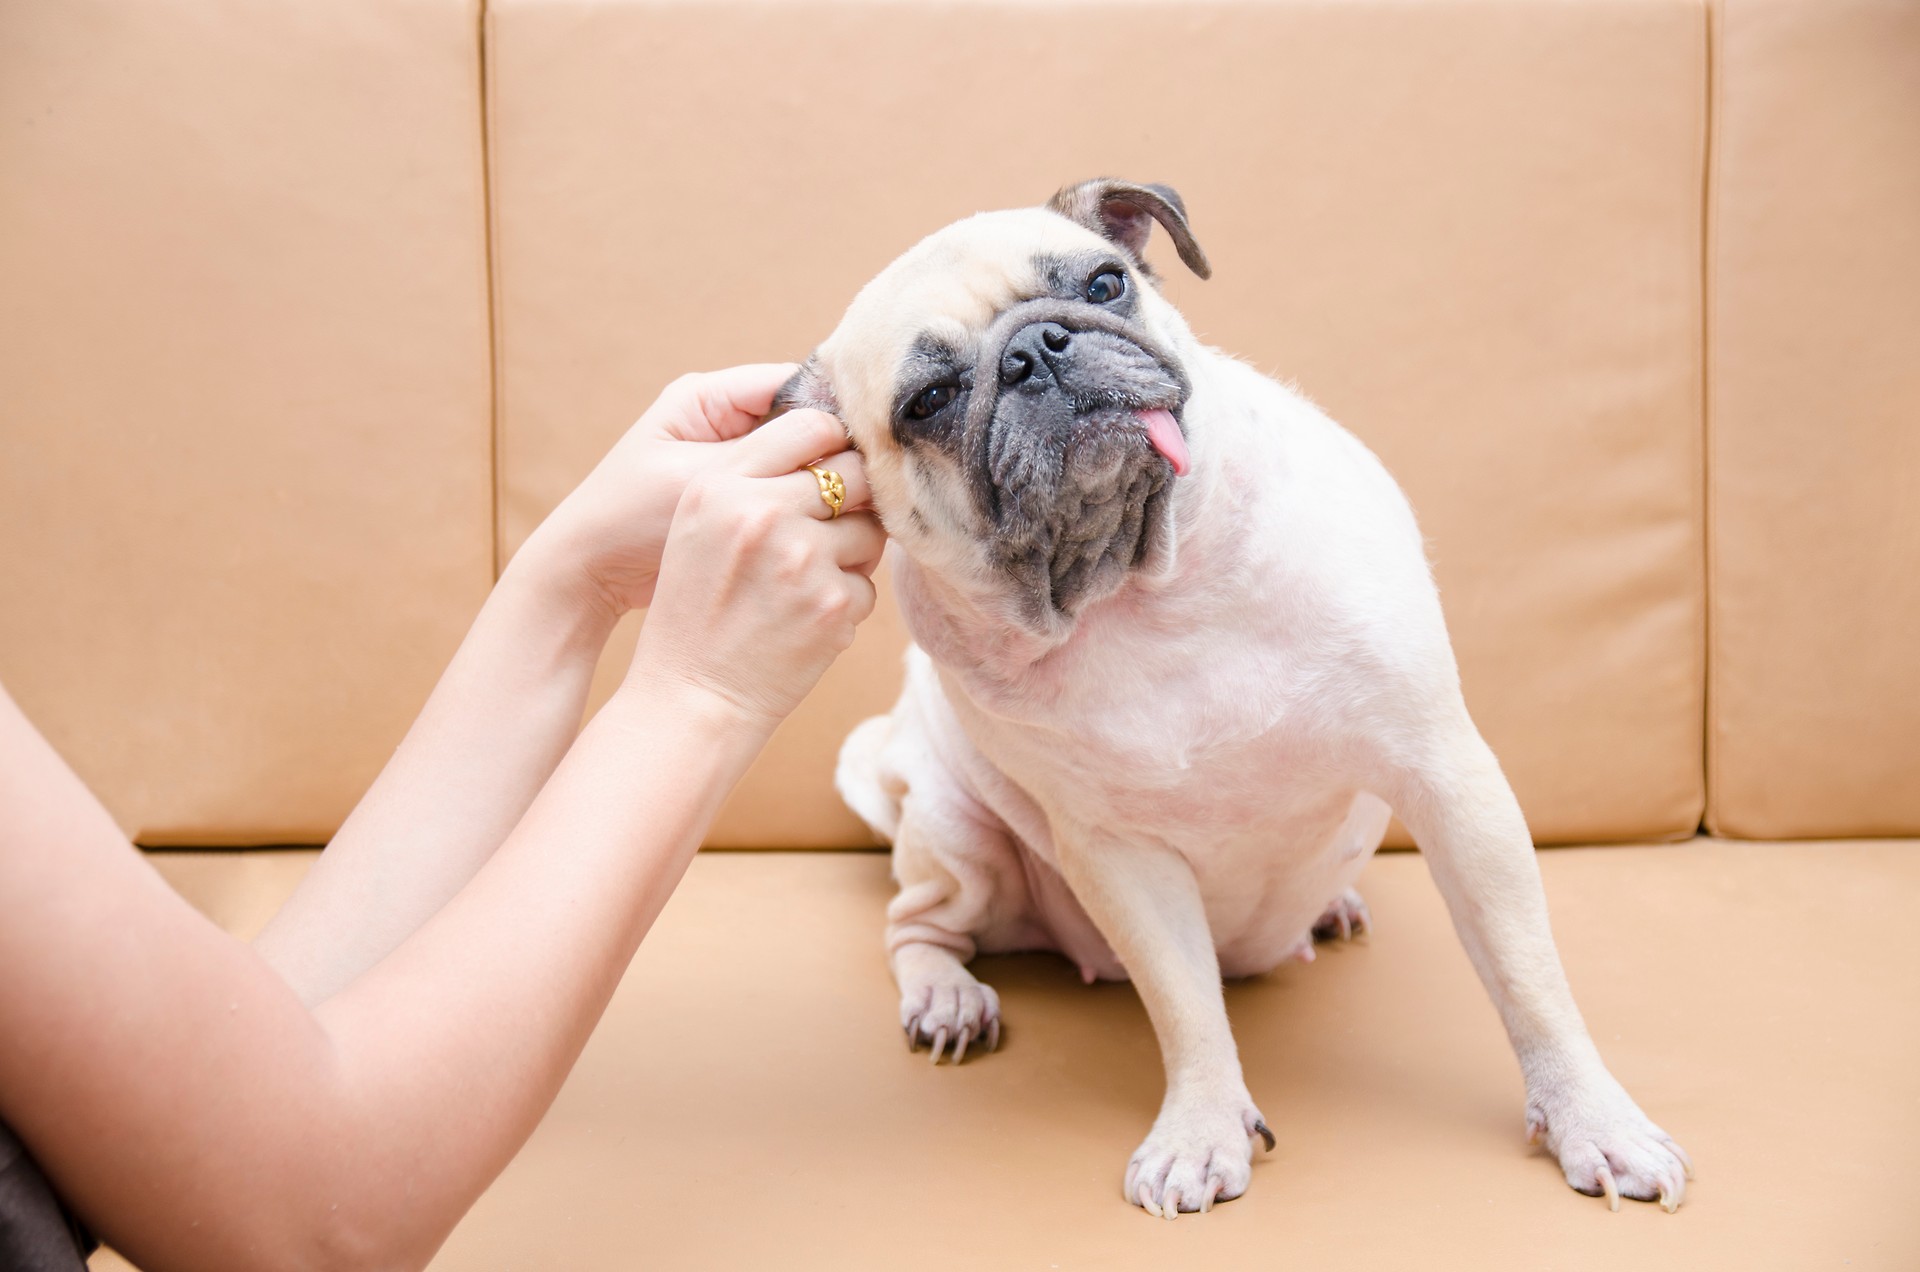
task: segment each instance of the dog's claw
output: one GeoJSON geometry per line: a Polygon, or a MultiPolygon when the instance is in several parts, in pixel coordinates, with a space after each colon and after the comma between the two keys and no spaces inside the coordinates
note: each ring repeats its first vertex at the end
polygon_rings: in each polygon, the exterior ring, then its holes
{"type": "Polygon", "coordinates": [[[1257,1148],[1255,1134],[1272,1138],[1259,1111],[1251,1106],[1233,1107],[1170,1105],[1162,1110],[1153,1131],[1131,1158],[1122,1185],[1122,1194],[1133,1204],[1161,1218],[1173,1219],[1182,1213],[1207,1213],[1219,1202],[1243,1195],[1249,1185],[1251,1160],[1257,1148]]]}
{"type": "Polygon", "coordinates": [[[930,1048],[929,1062],[937,1067],[949,1058],[948,1043],[952,1043],[950,1061],[956,1067],[981,1052],[998,1046],[999,1037],[999,1000],[992,989],[978,982],[960,966],[934,966],[932,976],[924,966],[911,962],[904,972],[900,1013],[906,1031],[910,1053],[917,1053],[923,1044],[930,1048]]]}
{"type": "Polygon", "coordinates": [[[1369,930],[1371,923],[1369,911],[1358,892],[1349,888],[1331,902],[1325,911],[1312,927],[1311,936],[1316,939],[1349,941],[1369,930]]]}
{"type": "Polygon", "coordinates": [[[1526,1118],[1530,1143],[1544,1140],[1550,1153],[1558,1158],[1566,1183],[1585,1196],[1605,1198],[1610,1212],[1620,1212],[1622,1199],[1654,1203],[1670,1214],[1684,1205],[1691,1165],[1684,1151],[1657,1126],[1651,1123],[1614,1083],[1611,1110],[1603,1102],[1609,1092],[1588,1092],[1587,1101],[1557,1111],[1537,1099],[1530,1102],[1526,1118]]]}
{"type": "Polygon", "coordinates": [[[1142,1181],[1136,1188],[1136,1199],[1143,1209],[1156,1218],[1162,1217],[1161,1209],[1152,1199],[1147,1181],[1142,1181]]]}
{"type": "Polygon", "coordinates": [[[1253,1132],[1260,1136],[1264,1143],[1265,1149],[1270,1152],[1275,1148],[1276,1144],[1275,1136],[1262,1120],[1256,1120],[1253,1127],[1253,1132]]]}

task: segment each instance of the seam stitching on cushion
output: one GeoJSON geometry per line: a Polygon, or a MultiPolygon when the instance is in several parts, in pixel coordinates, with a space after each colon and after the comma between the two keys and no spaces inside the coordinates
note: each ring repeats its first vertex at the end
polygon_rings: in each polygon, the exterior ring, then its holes
{"type": "Polygon", "coordinates": [[[479,129],[483,206],[489,385],[488,435],[490,583],[498,580],[503,565],[502,516],[502,436],[503,366],[500,307],[493,145],[493,88],[490,62],[491,42],[489,38],[490,0],[477,0],[475,30],[478,52],[479,90],[479,129]]]}
{"type": "Polygon", "coordinates": [[[1701,400],[1700,461],[1702,536],[1702,622],[1700,650],[1703,688],[1701,730],[1704,788],[1703,831],[1721,834],[1719,763],[1720,756],[1715,737],[1718,661],[1714,655],[1716,584],[1716,538],[1715,534],[1713,392],[1714,216],[1719,184],[1717,171],[1720,151],[1717,132],[1722,116],[1722,60],[1717,54],[1726,20],[1724,0],[1714,0],[1705,7],[1705,82],[1703,132],[1701,256],[1701,400]]]}

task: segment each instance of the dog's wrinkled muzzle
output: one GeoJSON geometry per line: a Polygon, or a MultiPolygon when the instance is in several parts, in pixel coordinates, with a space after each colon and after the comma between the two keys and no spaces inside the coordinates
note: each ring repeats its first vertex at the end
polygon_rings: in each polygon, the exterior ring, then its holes
{"type": "Polygon", "coordinates": [[[1189,388],[1177,361],[1128,320],[1087,303],[1041,299],[1014,306],[999,317],[981,341],[963,446],[982,512],[992,528],[994,559],[1022,585],[1041,614],[1069,614],[1118,586],[1126,571],[1145,562],[1170,533],[1166,492],[1173,479],[1191,466],[1178,414],[1189,388]]]}

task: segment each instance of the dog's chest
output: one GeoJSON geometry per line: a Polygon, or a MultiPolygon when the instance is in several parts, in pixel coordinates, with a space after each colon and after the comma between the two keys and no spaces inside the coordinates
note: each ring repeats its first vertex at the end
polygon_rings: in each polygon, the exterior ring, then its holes
{"type": "Polygon", "coordinates": [[[1015,688],[957,694],[967,731],[995,767],[1016,780],[1059,830],[1071,825],[1106,833],[1145,834],[1195,850],[1242,840],[1267,841],[1303,818],[1320,821],[1338,779],[1326,766],[1325,725],[1338,708],[1319,648],[1299,635],[1295,616],[1277,608],[1224,617],[1162,606],[1145,613],[1118,608],[1091,621],[1074,646],[1015,688]]]}

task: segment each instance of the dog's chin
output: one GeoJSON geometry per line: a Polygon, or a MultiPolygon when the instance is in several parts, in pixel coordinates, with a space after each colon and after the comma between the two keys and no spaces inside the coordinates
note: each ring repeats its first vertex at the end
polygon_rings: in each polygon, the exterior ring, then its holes
{"type": "Polygon", "coordinates": [[[1158,576],[1171,569],[1174,552],[1172,497],[1177,472],[1173,460],[1150,443],[1139,410],[1117,407],[1078,416],[1064,445],[1050,455],[1050,463],[1013,465],[995,484],[995,530],[988,544],[994,567],[1013,587],[1016,615],[1029,630],[1060,633],[1091,607],[1120,591],[1134,576],[1158,576]]]}

